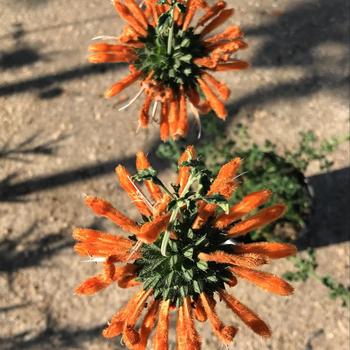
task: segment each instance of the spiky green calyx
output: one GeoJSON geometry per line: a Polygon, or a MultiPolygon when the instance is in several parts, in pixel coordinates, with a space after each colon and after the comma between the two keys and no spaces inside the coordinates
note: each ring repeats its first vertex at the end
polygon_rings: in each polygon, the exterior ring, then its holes
{"type": "MultiPolygon", "coordinates": [[[[161,234],[156,242],[150,245],[143,244],[141,248],[142,258],[134,263],[139,266],[138,280],[142,282],[145,290],[152,288],[155,297],[165,300],[171,299],[172,305],[181,306],[184,298],[189,296],[195,299],[202,292],[211,294],[225,287],[224,283],[229,281],[231,276],[227,269],[228,265],[203,261],[197,256],[201,253],[209,253],[226,250],[223,244],[227,240],[227,236],[220,230],[213,227],[210,220],[200,229],[193,229],[192,227],[198,213],[199,200],[217,204],[220,211],[228,211],[228,203],[222,196],[218,195],[205,196],[214,178],[198,159],[182,163],[182,166],[191,166],[191,174],[188,182],[190,186],[179,196],[177,185],[173,187],[172,200],[168,206],[168,212],[172,214],[167,230],[161,234]],[[195,192],[191,185],[196,184],[195,192]]],[[[151,180],[159,185],[164,186],[157,176],[154,169],[141,170],[134,178],[136,181],[151,180]]]]}
{"type": "Polygon", "coordinates": [[[150,72],[154,72],[153,79],[159,82],[166,87],[170,87],[176,91],[180,84],[193,85],[199,73],[199,67],[193,63],[194,59],[206,56],[206,51],[202,43],[199,35],[194,33],[193,27],[184,31],[174,23],[170,10],[160,17],[156,27],[148,26],[148,34],[146,38],[140,39],[145,45],[144,47],[136,50],[139,59],[135,63],[136,67],[140,70],[147,76],[150,72]]]}

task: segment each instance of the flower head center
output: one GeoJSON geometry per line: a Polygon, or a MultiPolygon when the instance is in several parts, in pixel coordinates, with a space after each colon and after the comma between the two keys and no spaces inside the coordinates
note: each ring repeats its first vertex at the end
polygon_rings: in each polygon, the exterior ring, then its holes
{"type": "Polygon", "coordinates": [[[200,35],[194,33],[193,27],[185,31],[178,27],[175,23],[171,35],[169,25],[159,23],[156,27],[148,26],[148,33],[147,37],[142,39],[145,45],[144,47],[137,50],[138,55],[138,59],[135,66],[142,71],[146,77],[151,72],[153,72],[153,79],[160,82],[164,85],[177,90],[180,84],[193,85],[196,77],[199,75],[199,67],[193,63],[194,59],[206,56],[206,51],[200,39],[200,35]],[[170,55],[168,50],[169,36],[170,34],[172,37],[170,55]]]}

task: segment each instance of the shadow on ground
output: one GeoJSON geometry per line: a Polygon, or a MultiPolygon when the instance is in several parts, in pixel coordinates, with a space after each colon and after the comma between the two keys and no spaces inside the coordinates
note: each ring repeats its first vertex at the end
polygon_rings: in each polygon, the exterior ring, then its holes
{"type": "Polygon", "coordinates": [[[55,155],[60,144],[60,143],[69,138],[69,135],[65,135],[54,139],[48,139],[44,141],[45,137],[42,131],[39,130],[28,137],[22,141],[17,143],[13,143],[12,140],[14,135],[11,135],[4,144],[0,146],[0,159],[4,159],[21,162],[29,162],[25,157],[29,155],[42,155],[51,156],[55,155]]]}
{"type": "Polygon", "coordinates": [[[308,246],[315,247],[319,247],[342,242],[350,241],[350,216],[345,213],[350,213],[350,168],[344,168],[344,169],[333,171],[329,173],[313,176],[309,178],[309,182],[314,192],[313,209],[313,214],[310,221],[308,237],[308,246]]]}
{"type": "Polygon", "coordinates": [[[56,233],[50,233],[39,239],[32,240],[31,236],[35,236],[35,232],[38,224],[34,223],[14,239],[8,238],[3,238],[0,242],[0,273],[6,273],[11,274],[20,269],[29,268],[33,266],[38,266],[44,260],[52,256],[61,250],[73,246],[73,240],[67,237],[66,229],[56,233]]]}
{"type": "MultiPolygon", "coordinates": [[[[51,316],[48,312],[46,322],[47,326],[45,330],[33,336],[29,331],[20,333],[12,337],[0,337],[0,348],[3,350],[35,350],[39,349],[43,350],[54,349],[64,349],[68,348],[72,349],[81,349],[83,344],[102,336],[100,335],[105,325],[98,326],[86,329],[62,329],[55,320],[51,316]]],[[[114,349],[116,350],[123,349],[116,345],[114,349]]]]}

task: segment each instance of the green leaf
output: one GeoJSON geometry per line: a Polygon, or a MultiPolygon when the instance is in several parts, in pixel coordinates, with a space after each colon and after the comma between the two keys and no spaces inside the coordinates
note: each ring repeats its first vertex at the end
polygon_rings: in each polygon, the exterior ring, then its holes
{"type": "Polygon", "coordinates": [[[177,2],[176,5],[180,11],[181,13],[185,13],[186,11],[186,6],[183,4],[179,2],[177,2]]]}
{"type": "Polygon", "coordinates": [[[181,56],[180,59],[182,61],[188,63],[190,63],[192,59],[192,55],[190,54],[186,54],[188,55],[181,56]]]}
{"type": "Polygon", "coordinates": [[[199,280],[200,281],[194,280],[193,283],[193,287],[195,292],[199,293],[199,294],[203,292],[203,282],[199,280]]]}
{"type": "Polygon", "coordinates": [[[201,260],[197,262],[197,267],[201,270],[206,271],[208,268],[208,263],[205,261],[201,260]]]}
{"type": "Polygon", "coordinates": [[[201,237],[196,241],[195,242],[196,247],[197,246],[201,244],[203,242],[204,242],[207,237],[208,236],[204,235],[201,237]]]}
{"type": "Polygon", "coordinates": [[[215,283],[219,281],[218,280],[216,276],[214,275],[210,276],[206,276],[208,277],[206,279],[211,282],[215,283]]]}
{"type": "Polygon", "coordinates": [[[182,47],[189,47],[191,42],[189,38],[184,38],[186,39],[183,39],[180,45],[182,47]]]}
{"type": "Polygon", "coordinates": [[[220,194],[214,194],[212,195],[203,197],[203,198],[206,202],[215,204],[219,207],[227,214],[229,213],[230,206],[228,201],[227,201],[225,197],[220,194]]]}
{"type": "Polygon", "coordinates": [[[191,248],[187,249],[184,253],[184,256],[189,259],[192,259],[193,258],[193,254],[194,250],[193,248],[191,248]]]}
{"type": "Polygon", "coordinates": [[[188,286],[181,286],[179,290],[180,291],[180,295],[183,297],[186,297],[188,294],[188,286]]]}
{"type": "Polygon", "coordinates": [[[179,256],[177,255],[173,255],[170,257],[170,261],[169,261],[171,266],[173,267],[177,264],[179,260],[179,256]]]}
{"type": "Polygon", "coordinates": [[[187,269],[183,271],[183,274],[185,278],[187,281],[191,281],[193,278],[194,274],[192,269],[187,269]]]}
{"type": "Polygon", "coordinates": [[[166,281],[167,285],[170,286],[171,286],[171,285],[173,281],[175,272],[173,271],[167,276],[166,281]]]}
{"type": "Polygon", "coordinates": [[[151,167],[149,168],[141,170],[140,170],[131,178],[139,182],[146,180],[153,180],[157,175],[157,171],[151,167]]]}

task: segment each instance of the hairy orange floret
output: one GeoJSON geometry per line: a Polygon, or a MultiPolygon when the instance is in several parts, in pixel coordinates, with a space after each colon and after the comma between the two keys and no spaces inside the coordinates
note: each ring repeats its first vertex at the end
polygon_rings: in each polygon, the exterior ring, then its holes
{"type": "Polygon", "coordinates": [[[246,69],[249,64],[236,58],[237,51],[246,48],[247,44],[243,40],[243,34],[238,26],[230,26],[221,33],[211,35],[214,31],[226,22],[234,13],[233,8],[227,8],[227,1],[217,1],[211,6],[204,0],[186,0],[170,1],[160,4],[155,0],[142,1],[139,6],[135,0],[112,0],[116,11],[126,23],[121,35],[112,39],[113,43],[98,43],[89,46],[89,61],[93,64],[123,62],[129,63],[130,74],[115,84],[105,92],[105,98],[112,98],[137,81],[140,83],[140,91],[124,108],[128,106],[142,95],[146,96],[139,117],[139,126],[146,128],[159,112],[161,139],[164,141],[186,136],[189,128],[188,110],[192,110],[196,117],[213,110],[219,118],[224,120],[228,113],[223,102],[229,98],[230,90],[226,85],[212,76],[209,72],[246,69]],[[194,23],[197,16],[199,21],[194,23]]]}
{"type": "MultiPolygon", "coordinates": [[[[285,210],[285,206],[281,204],[266,206],[272,193],[266,189],[249,194],[233,205],[229,202],[238,186],[239,169],[242,159],[236,158],[223,165],[215,177],[199,159],[193,146],[188,146],[178,159],[178,173],[171,190],[161,181],[144,152],[138,152],[136,159],[137,174],[132,176],[121,164],[116,169],[120,184],[140,213],[140,219],[133,220],[115,208],[111,203],[93,196],[85,196],[85,203],[95,214],[106,218],[129,235],[114,234],[87,228],[76,228],[73,233],[76,253],[98,263],[102,263],[102,271],[86,280],[74,290],[78,295],[91,295],[106,289],[114,283],[121,288],[139,288],[126,305],[112,317],[102,334],[107,338],[120,337],[129,350],[145,350],[151,341],[155,350],[169,350],[169,328],[173,317],[176,317],[176,341],[178,350],[201,350],[202,340],[196,328],[196,321],[210,323],[214,333],[223,344],[231,344],[238,330],[236,325],[227,325],[222,322],[216,310],[216,301],[223,301],[234,314],[255,333],[264,338],[272,336],[270,328],[256,313],[236,299],[229,288],[238,288],[241,278],[269,292],[286,297],[293,293],[293,287],[281,278],[258,268],[275,260],[295,254],[297,249],[291,244],[278,242],[260,242],[244,243],[239,237],[276,220],[285,210]],[[220,205],[227,203],[227,210],[223,214],[220,205]],[[144,182],[145,193],[139,182],[144,182]]],[[[140,16],[139,25],[143,22],[140,16]]]]}

